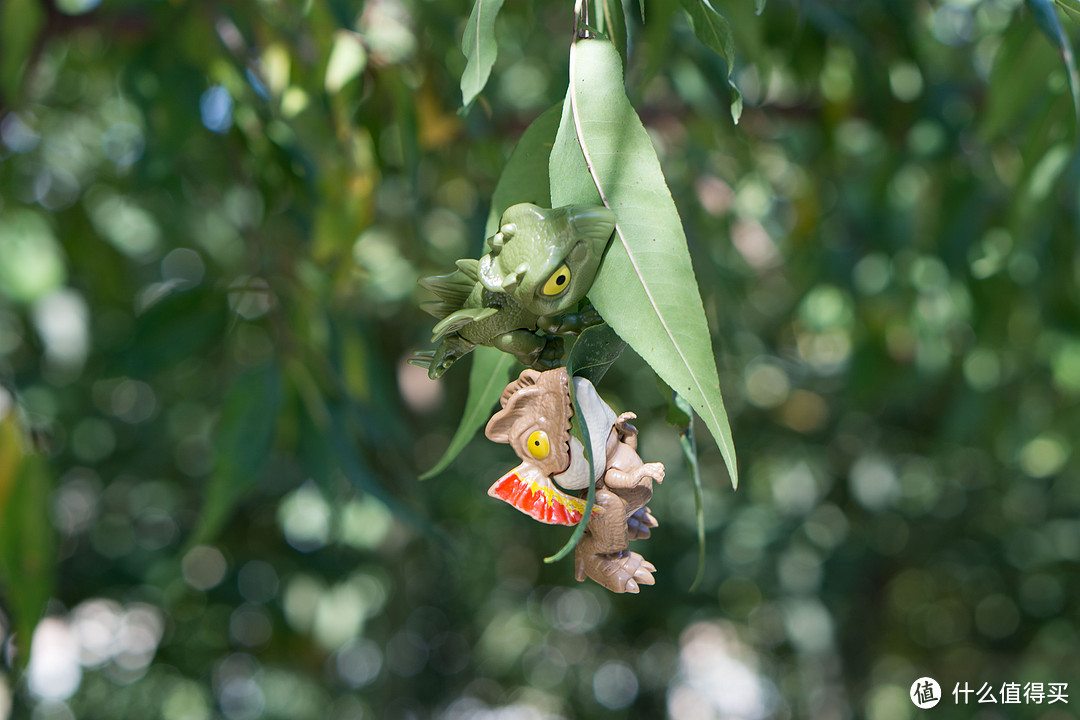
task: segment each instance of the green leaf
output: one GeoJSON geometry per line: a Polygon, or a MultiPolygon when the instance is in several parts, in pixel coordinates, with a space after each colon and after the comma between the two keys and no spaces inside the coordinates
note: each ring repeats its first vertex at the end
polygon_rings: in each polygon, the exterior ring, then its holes
{"type": "MultiPolygon", "coordinates": [[[[590,482],[588,486],[586,503],[581,520],[577,524],[571,536],[560,550],[544,559],[544,563],[553,563],[562,559],[574,549],[582,537],[591,517],[595,502],[596,482],[590,482]]],[[[584,422],[574,422],[574,429],[579,433],[588,465],[589,478],[595,478],[594,460],[591,440],[588,425],[584,422]]],[[[574,391],[573,381],[569,386],[576,419],[585,417],[574,391]]]]}
{"type": "MultiPolygon", "coordinates": [[[[704,420],[720,448],[734,487],[738,481],[735,451],[721,393],[706,320],[681,222],[647,133],[626,97],[618,54],[609,41],[583,39],[572,46],[570,60],[570,104],[580,151],[603,203],[616,213],[617,229],[588,297],[604,319],[676,392],[685,397],[704,420]]],[[[561,126],[550,161],[553,205],[592,201],[591,195],[582,188],[578,157],[560,140],[565,134],[561,126]]]]}
{"type": "Polygon", "coordinates": [[[700,42],[724,59],[730,71],[734,64],[735,52],[734,38],[730,24],[727,19],[718,12],[704,0],[679,0],[689,19],[695,34],[700,42]]]}
{"type": "Polygon", "coordinates": [[[704,45],[723,58],[727,67],[729,86],[732,92],[731,115],[736,124],[741,116],[743,105],[742,97],[731,77],[735,59],[735,42],[731,26],[728,20],[711,6],[706,0],[679,0],[689,19],[696,36],[704,45]]]}
{"type": "Polygon", "coordinates": [[[569,375],[582,377],[590,381],[594,386],[598,384],[609,368],[622,353],[627,345],[607,323],[587,328],[579,335],[570,352],[566,365],[569,375]]]}
{"type": "Polygon", "coordinates": [[[493,406],[497,403],[517,364],[513,356],[491,347],[481,346],[474,351],[469,381],[469,389],[464,412],[455,433],[442,457],[432,468],[421,475],[420,480],[430,479],[444,471],[469,443],[477,431],[486,424],[493,406]]]}
{"type": "Polygon", "coordinates": [[[598,29],[606,35],[615,45],[619,52],[620,56],[625,64],[627,57],[627,30],[623,7],[621,0],[595,0],[598,29]]]}
{"type": "MultiPolygon", "coordinates": [[[[523,202],[529,202],[545,207],[551,204],[548,177],[548,160],[561,113],[562,102],[539,115],[525,131],[511,155],[497,183],[492,196],[492,203],[487,220],[485,236],[489,237],[497,231],[500,218],[508,207],[523,202]]],[[[447,449],[436,465],[421,475],[420,480],[429,479],[443,472],[469,443],[477,430],[486,423],[492,407],[498,400],[517,363],[512,356],[490,347],[479,347],[474,351],[465,411],[447,449]]]]}
{"type": "Polygon", "coordinates": [[[1053,51],[1035,30],[1033,20],[1026,14],[1019,14],[1002,35],[1002,42],[995,56],[985,106],[979,115],[979,141],[987,143],[1016,128],[1027,118],[1038,111],[1038,107],[1053,99],[1047,97],[1045,84],[1031,82],[1030,78],[1048,76],[1060,62],[1053,51]]]}
{"type": "Polygon", "coordinates": [[[695,440],[693,416],[691,404],[677,393],[672,393],[672,405],[678,413],[669,413],[669,422],[673,414],[679,414],[686,419],[680,438],[680,444],[693,480],[694,486],[695,511],[698,541],[698,565],[695,577],[689,589],[692,592],[698,587],[704,575],[706,554],[703,491],[695,440]]]}
{"type": "Polygon", "coordinates": [[[504,0],[476,0],[462,39],[462,50],[468,60],[461,79],[461,86],[463,98],[462,107],[467,110],[486,84],[497,56],[497,43],[494,30],[496,17],[504,0]]]}
{"type": "Polygon", "coordinates": [[[1074,22],[1080,23],[1080,0],[1055,0],[1057,4],[1067,17],[1074,22]]]}
{"type": "Polygon", "coordinates": [[[17,101],[26,62],[30,57],[46,19],[43,4],[37,0],[7,0],[0,4],[0,99],[6,100],[9,106],[17,101]]]}
{"type": "Polygon", "coordinates": [[[208,485],[200,519],[188,545],[206,543],[214,538],[230,515],[236,502],[254,486],[266,462],[273,444],[281,394],[279,371],[274,364],[269,363],[261,367],[247,371],[236,379],[225,400],[220,421],[215,436],[216,461],[208,485]]]}
{"type": "Polygon", "coordinates": [[[19,662],[24,665],[28,658],[33,631],[42,615],[53,588],[56,544],[49,515],[49,501],[52,483],[47,463],[40,455],[23,455],[14,476],[14,482],[0,516],[0,582],[14,618],[20,646],[19,662]]]}
{"type": "Polygon", "coordinates": [[[1070,91],[1072,95],[1075,119],[1080,125],[1080,77],[1078,73],[1076,61],[1070,40],[1061,23],[1050,0],[1026,0],[1039,27],[1057,48],[1065,65],[1068,76],[1070,91]]]}
{"type": "Polygon", "coordinates": [[[560,102],[547,110],[536,118],[521,136],[500,176],[493,193],[485,230],[485,237],[489,237],[497,231],[500,218],[507,208],[517,203],[530,202],[546,208],[550,203],[550,193],[548,177],[548,160],[562,113],[562,103],[560,102]]]}

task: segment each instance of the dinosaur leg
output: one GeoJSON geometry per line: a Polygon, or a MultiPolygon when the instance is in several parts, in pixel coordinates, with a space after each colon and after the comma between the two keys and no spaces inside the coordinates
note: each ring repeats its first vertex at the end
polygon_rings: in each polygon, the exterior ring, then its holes
{"type": "Polygon", "coordinates": [[[603,323],[603,319],[591,304],[579,312],[568,312],[553,316],[546,316],[538,319],[537,325],[543,332],[554,335],[559,334],[578,334],[589,327],[603,323]]]}
{"type": "Polygon", "coordinates": [[[658,526],[658,522],[651,512],[648,507],[642,507],[628,517],[627,522],[629,530],[629,536],[631,540],[638,539],[648,539],[651,535],[651,529],[658,526]]]}
{"type": "Polygon", "coordinates": [[[601,513],[591,519],[584,537],[575,550],[575,577],[582,582],[587,576],[611,591],[637,593],[640,585],[651,585],[655,583],[652,574],[656,568],[640,555],[628,550],[629,536],[625,502],[614,493],[602,489],[596,493],[596,504],[603,509],[601,513]]]}
{"type": "Polygon", "coordinates": [[[505,352],[512,354],[523,364],[538,370],[545,370],[559,367],[563,346],[562,338],[542,336],[526,330],[516,330],[496,336],[492,341],[493,346],[505,352]]]}

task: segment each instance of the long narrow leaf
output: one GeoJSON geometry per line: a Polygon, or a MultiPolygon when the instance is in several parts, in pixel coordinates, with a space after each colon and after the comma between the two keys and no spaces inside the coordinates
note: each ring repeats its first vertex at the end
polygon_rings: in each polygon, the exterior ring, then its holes
{"type": "MultiPolygon", "coordinates": [[[[577,524],[571,536],[562,548],[554,554],[543,559],[545,563],[554,563],[563,558],[575,548],[583,535],[588,523],[591,518],[595,500],[596,483],[591,481],[588,485],[586,505],[581,519],[577,524]]],[[[585,456],[588,462],[589,478],[595,478],[594,460],[590,435],[588,425],[582,420],[585,416],[578,401],[572,381],[569,386],[576,418],[581,420],[574,423],[574,427],[580,434],[585,456]]],[[[568,371],[573,377],[573,368],[568,366],[568,371]]]]}
{"type": "Polygon", "coordinates": [[[515,358],[494,348],[486,347],[479,347],[472,353],[473,357],[469,381],[469,389],[464,411],[456,431],[442,457],[432,468],[421,475],[420,480],[427,480],[443,472],[468,444],[476,433],[487,421],[505,386],[510,380],[511,372],[517,365],[515,358]]]}
{"type": "Polygon", "coordinates": [[[704,512],[703,491],[699,464],[695,441],[693,412],[689,402],[675,392],[673,398],[674,405],[687,417],[687,424],[680,435],[680,445],[683,451],[694,485],[695,512],[698,541],[698,565],[695,577],[689,589],[692,592],[697,589],[704,576],[706,554],[704,512]]]}
{"type": "Polygon", "coordinates": [[[696,36],[704,45],[722,57],[727,67],[729,88],[732,94],[731,113],[734,122],[738,123],[742,112],[743,102],[741,94],[730,77],[734,69],[735,53],[735,42],[730,22],[705,0],[679,0],[689,19],[696,36]]]}
{"type": "Polygon", "coordinates": [[[0,518],[0,585],[14,619],[21,652],[18,659],[19,665],[24,665],[28,658],[33,630],[42,616],[54,585],[56,543],[49,515],[51,487],[52,483],[47,462],[40,456],[29,454],[22,456],[15,471],[13,486],[0,518]]]}
{"type": "Polygon", "coordinates": [[[1074,118],[1080,125],[1080,75],[1078,71],[1075,57],[1070,40],[1059,19],[1050,0],[1026,0],[1039,27],[1057,48],[1065,65],[1074,107],[1074,118]]]}
{"type": "Polygon", "coordinates": [[[461,79],[462,101],[463,108],[468,109],[487,83],[497,56],[497,42],[494,29],[496,17],[503,4],[503,0],[476,0],[463,35],[461,48],[467,59],[467,63],[461,79]]]}
{"type": "MultiPolygon", "coordinates": [[[[525,131],[511,155],[496,185],[486,225],[485,237],[489,237],[497,231],[499,219],[505,210],[512,205],[523,202],[546,206],[551,202],[548,177],[548,160],[562,112],[561,103],[550,108],[535,119],[525,131]]],[[[429,479],[444,471],[468,444],[479,428],[483,426],[517,363],[512,356],[489,347],[480,347],[474,350],[465,410],[456,431],[443,455],[433,467],[420,476],[421,480],[429,479]]]]}
{"type": "MultiPolygon", "coordinates": [[[[605,40],[580,40],[572,46],[570,60],[570,89],[571,109],[581,156],[605,205],[616,213],[617,230],[588,297],[614,330],[679,394],[686,397],[708,426],[723,455],[734,487],[738,481],[736,457],[721,393],[707,325],[681,223],[650,139],[625,95],[621,65],[615,48],[605,40]]],[[[565,143],[559,143],[561,131],[552,154],[552,202],[557,205],[583,201],[578,160],[565,143]]]]}
{"type": "Polygon", "coordinates": [[[497,232],[499,219],[507,208],[518,203],[530,202],[546,208],[550,202],[548,167],[549,157],[562,113],[561,101],[537,117],[524,132],[516,145],[501,174],[492,195],[491,205],[485,228],[485,237],[489,237],[497,232]]]}
{"type": "Polygon", "coordinates": [[[273,442],[281,395],[280,375],[276,366],[271,363],[246,372],[235,381],[226,398],[216,436],[215,467],[208,484],[199,521],[188,545],[203,543],[213,539],[230,515],[236,502],[254,486],[268,458],[273,442]]]}

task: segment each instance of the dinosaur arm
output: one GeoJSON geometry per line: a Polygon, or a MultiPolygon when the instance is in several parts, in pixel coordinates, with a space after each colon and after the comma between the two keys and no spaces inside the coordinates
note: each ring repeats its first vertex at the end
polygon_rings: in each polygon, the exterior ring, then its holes
{"type": "Polygon", "coordinates": [[[543,316],[537,319],[537,327],[544,332],[552,335],[567,334],[576,334],[591,326],[597,325],[604,322],[602,318],[592,305],[588,305],[581,312],[567,312],[551,316],[543,316]]]}

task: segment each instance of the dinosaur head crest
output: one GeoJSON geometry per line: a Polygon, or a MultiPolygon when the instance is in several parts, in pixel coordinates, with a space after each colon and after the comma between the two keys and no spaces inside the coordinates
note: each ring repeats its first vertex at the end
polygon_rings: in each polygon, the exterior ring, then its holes
{"type": "Polygon", "coordinates": [[[510,444],[520,459],[536,467],[549,476],[564,472],[570,464],[570,427],[572,408],[569,391],[569,378],[564,367],[544,372],[527,369],[505,389],[501,398],[502,409],[493,416],[487,425],[485,433],[492,441],[510,444]]]}

